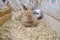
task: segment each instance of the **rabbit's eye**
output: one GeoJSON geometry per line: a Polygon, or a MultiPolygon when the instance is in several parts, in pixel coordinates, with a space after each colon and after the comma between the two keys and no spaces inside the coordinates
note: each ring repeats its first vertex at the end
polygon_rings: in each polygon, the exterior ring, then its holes
{"type": "Polygon", "coordinates": [[[23,7],[26,11],[28,9],[23,5],[23,7]]]}

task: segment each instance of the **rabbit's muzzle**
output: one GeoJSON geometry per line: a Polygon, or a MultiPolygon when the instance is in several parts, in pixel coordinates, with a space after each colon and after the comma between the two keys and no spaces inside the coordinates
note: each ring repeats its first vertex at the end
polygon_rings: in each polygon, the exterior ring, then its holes
{"type": "Polygon", "coordinates": [[[26,20],[23,20],[21,21],[24,26],[30,27],[36,25],[38,22],[38,20],[31,17],[32,18],[28,17],[26,20]]]}
{"type": "Polygon", "coordinates": [[[32,21],[28,21],[30,22],[26,22],[22,23],[24,26],[29,27],[36,25],[38,23],[35,21],[36,22],[32,21]]]}

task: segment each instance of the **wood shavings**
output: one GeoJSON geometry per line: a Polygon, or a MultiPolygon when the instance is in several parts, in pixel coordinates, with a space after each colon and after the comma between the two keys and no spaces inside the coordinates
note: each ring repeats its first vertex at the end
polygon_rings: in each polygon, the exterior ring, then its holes
{"type": "Polygon", "coordinates": [[[0,26],[0,37],[1,39],[12,40],[58,40],[58,36],[56,32],[55,30],[54,32],[53,28],[52,30],[48,24],[47,24],[42,20],[40,20],[39,24],[35,27],[25,27],[21,25],[17,22],[15,22],[11,20],[7,21],[1,28],[0,26]],[[43,25],[46,24],[45,26],[43,25]],[[46,25],[47,25],[47,26],[46,27],[46,25]],[[6,31],[5,32],[5,30],[6,30],[6,31]]]}

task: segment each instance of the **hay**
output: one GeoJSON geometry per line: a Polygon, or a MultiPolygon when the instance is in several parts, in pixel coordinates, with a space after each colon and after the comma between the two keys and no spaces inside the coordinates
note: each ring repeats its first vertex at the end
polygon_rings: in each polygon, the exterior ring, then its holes
{"type": "Polygon", "coordinates": [[[50,27],[47,23],[46,25],[46,22],[42,19],[41,19],[38,24],[39,25],[37,25],[30,27],[25,27],[20,23],[17,21],[10,20],[5,23],[1,28],[0,26],[0,40],[58,40],[58,36],[56,32],[51,28],[50,27]]]}

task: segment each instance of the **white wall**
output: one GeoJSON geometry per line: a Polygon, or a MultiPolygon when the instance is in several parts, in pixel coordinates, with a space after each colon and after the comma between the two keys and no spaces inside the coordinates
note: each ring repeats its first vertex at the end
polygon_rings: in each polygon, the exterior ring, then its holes
{"type": "Polygon", "coordinates": [[[60,21],[57,20],[53,18],[49,15],[44,12],[43,13],[43,17],[46,21],[46,22],[50,24],[50,28],[51,27],[55,30],[56,30],[60,38],[60,21]]]}
{"type": "Polygon", "coordinates": [[[52,26],[51,27],[57,31],[60,37],[60,3],[52,3],[42,2],[41,5],[41,9],[43,12],[43,17],[46,21],[48,23],[52,26]]]}
{"type": "Polygon", "coordinates": [[[54,17],[58,20],[60,21],[60,4],[53,4],[45,3],[41,3],[41,8],[43,9],[49,14],[54,17]]]}

